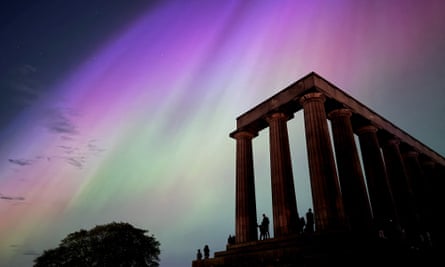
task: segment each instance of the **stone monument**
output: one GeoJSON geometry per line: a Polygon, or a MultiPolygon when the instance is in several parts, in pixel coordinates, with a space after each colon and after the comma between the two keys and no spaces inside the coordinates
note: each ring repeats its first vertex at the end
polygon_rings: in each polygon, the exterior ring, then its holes
{"type": "Polygon", "coordinates": [[[426,266],[434,260],[445,261],[436,255],[444,251],[444,220],[441,215],[443,199],[441,191],[445,184],[445,158],[437,153],[317,74],[313,72],[290,85],[237,118],[236,129],[229,135],[236,141],[236,178],[235,236],[233,242],[228,243],[225,251],[217,251],[210,259],[192,261],[192,267],[279,266],[374,266],[382,263],[426,266]],[[314,217],[314,232],[299,232],[300,217],[298,213],[291,162],[287,124],[299,110],[303,112],[314,217]],[[267,126],[269,130],[272,206],[272,225],[274,236],[264,240],[258,239],[252,140],[267,126]],[[329,130],[328,119],[331,125],[332,139],[329,130]]]}

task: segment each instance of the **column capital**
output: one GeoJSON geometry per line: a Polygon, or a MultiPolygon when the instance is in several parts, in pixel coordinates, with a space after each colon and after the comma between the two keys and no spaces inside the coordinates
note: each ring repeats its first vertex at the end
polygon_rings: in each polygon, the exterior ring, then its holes
{"type": "Polygon", "coordinates": [[[341,109],[336,109],[330,112],[329,111],[328,118],[333,119],[331,118],[346,117],[348,118],[352,116],[352,111],[349,109],[343,108],[339,108],[341,109]]]}
{"type": "Polygon", "coordinates": [[[406,157],[410,157],[417,158],[419,155],[420,154],[416,151],[408,151],[402,154],[404,155],[402,156],[406,157]]]}
{"type": "Polygon", "coordinates": [[[272,113],[266,115],[265,120],[269,123],[274,120],[283,120],[287,121],[290,117],[291,119],[291,115],[289,115],[283,112],[279,111],[272,113]]]}
{"type": "Polygon", "coordinates": [[[400,144],[400,140],[396,138],[392,138],[387,140],[386,141],[384,144],[384,145],[389,146],[398,146],[400,144]]]}
{"type": "Polygon", "coordinates": [[[367,133],[376,133],[378,130],[378,128],[372,125],[365,125],[367,126],[363,126],[357,129],[357,131],[356,131],[358,135],[364,134],[367,133]]]}
{"type": "Polygon", "coordinates": [[[312,93],[308,93],[299,98],[299,102],[302,106],[303,105],[308,102],[318,101],[320,102],[324,102],[326,98],[325,98],[324,94],[318,92],[314,92],[312,93]]]}
{"type": "Polygon", "coordinates": [[[231,137],[238,140],[244,138],[251,139],[257,136],[259,134],[246,130],[236,130],[230,134],[230,138],[231,137]]]}
{"type": "Polygon", "coordinates": [[[423,159],[425,160],[421,160],[421,165],[424,166],[432,168],[434,168],[436,164],[433,160],[429,159],[423,159]]]}

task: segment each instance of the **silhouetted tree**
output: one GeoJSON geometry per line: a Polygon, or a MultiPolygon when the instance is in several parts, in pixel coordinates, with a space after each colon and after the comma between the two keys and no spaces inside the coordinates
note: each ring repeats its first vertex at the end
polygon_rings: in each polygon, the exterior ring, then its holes
{"type": "Polygon", "coordinates": [[[139,266],[154,267],[159,265],[160,244],[153,235],[150,236],[146,235],[149,231],[136,228],[127,223],[118,223],[114,222],[109,224],[97,226],[90,230],[81,230],[70,234],[62,240],[57,248],[48,250],[34,260],[34,267],[61,267],[74,266],[78,267],[105,266],[128,267],[139,266]]]}

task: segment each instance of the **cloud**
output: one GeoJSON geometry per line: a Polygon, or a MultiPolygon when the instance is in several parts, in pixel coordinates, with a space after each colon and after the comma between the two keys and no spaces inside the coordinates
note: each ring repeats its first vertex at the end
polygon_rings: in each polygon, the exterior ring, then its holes
{"type": "Polygon", "coordinates": [[[38,256],[41,254],[39,253],[34,250],[25,250],[23,254],[23,255],[30,256],[38,256]]]}
{"type": "Polygon", "coordinates": [[[65,141],[69,141],[74,140],[73,138],[69,136],[63,136],[65,135],[61,136],[60,135],[60,139],[65,141]]]}
{"type": "Polygon", "coordinates": [[[55,133],[64,134],[64,137],[71,135],[75,135],[78,134],[78,130],[76,126],[70,117],[76,113],[69,109],[57,108],[47,110],[47,120],[45,125],[47,129],[51,132],[55,133]]]}
{"type": "Polygon", "coordinates": [[[83,168],[90,156],[97,156],[103,152],[107,149],[102,148],[97,144],[98,140],[94,139],[90,139],[86,144],[78,146],[67,145],[67,143],[58,146],[65,155],[52,156],[55,158],[59,158],[64,159],[67,163],[80,169],[83,168]]]}
{"type": "Polygon", "coordinates": [[[49,164],[54,161],[61,160],[66,163],[79,169],[83,169],[90,159],[95,156],[100,156],[106,149],[102,148],[98,139],[90,139],[83,142],[76,141],[82,137],[78,132],[75,126],[61,112],[65,112],[76,115],[73,113],[69,113],[73,110],[52,109],[46,117],[48,120],[46,125],[50,131],[63,133],[60,137],[60,141],[57,145],[58,150],[53,154],[42,154],[34,156],[30,159],[20,158],[9,158],[8,161],[12,164],[22,167],[40,162],[46,162],[49,164]]]}
{"type": "Polygon", "coordinates": [[[24,159],[8,159],[9,162],[16,165],[20,166],[24,166],[31,165],[33,161],[32,160],[24,159]]]}
{"type": "Polygon", "coordinates": [[[36,250],[32,249],[27,249],[23,248],[23,245],[15,244],[10,244],[9,247],[13,250],[20,252],[18,253],[22,252],[23,255],[28,256],[38,256],[40,255],[36,250]]]}
{"type": "Polygon", "coordinates": [[[62,149],[63,153],[68,154],[73,154],[77,149],[70,146],[62,145],[57,146],[61,149],[62,149]]]}
{"type": "Polygon", "coordinates": [[[12,68],[6,75],[3,80],[2,84],[5,89],[5,92],[9,99],[13,101],[15,105],[23,106],[27,106],[33,102],[41,95],[44,88],[37,78],[36,79],[37,68],[29,64],[23,64],[12,68]]]}
{"type": "Polygon", "coordinates": [[[28,96],[27,97],[27,98],[32,99],[34,99],[38,97],[40,93],[39,91],[35,89],[35,87],[32,82],[14,81],[10,83],[10,87],[14,90],[22,93],[28,96]]]}
{"type": "Polygon", "coordinates": [[[37,68],[29,64],[24,64],[20,66],[16,69],[16,72],[22,75],[28,75],[37,72],[37,68]]]}
{"type": "Polygon", "coordinates": [[[68,118],[61,114],[57,115],[59,116],[54,116],[51,121],[48,122],[47,127],[51,132],[66,134],[77,134],[77,131],[75,126],[68,118]]]}
{"type": "Polygon", "coordinates": [[[83,166],[83,164],[84,162],[82,158],[76,159],[78,158],[66,158],[66,161],[70,164],[76,167],[81,169],[83,166]]]}
{"type": "Polygon", "coordinates": [[[24,201],[25,199],[24,197],[18,196],[9,196],[1,194],[0,195],[0,199],[4,200],[15,201],[24,201]]]}
{"type": "Polygon", "coordinates": [[[23,65],[13,66],[8,69],[1,72],[0,75],[0,127],[7,125],[22,111],[33,104],[46,92],[51,89],[42,79],[42,77],[35,67],[29,64],[21,64],[23,65]]]}
{"type": "Polygon", "coordinates": [[[97,140],[93,139],[89,141],[87,145],[88,149],[88,151],[94,153],[92,154],[97,154],[105,151],[105,149],[101,148],[97,145],[96,144],[97,140]]]}

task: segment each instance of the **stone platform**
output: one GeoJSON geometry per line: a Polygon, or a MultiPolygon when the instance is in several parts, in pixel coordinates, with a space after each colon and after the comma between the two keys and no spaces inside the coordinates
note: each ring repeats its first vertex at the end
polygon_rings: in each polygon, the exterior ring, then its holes
{"type": "Polygon", "coordinates": [[[443,260],[435,263],[437,259],[432,250],[421,248],[414,248],[402,242],[396,242],[385,239],[356,237],[343,233],[332,233],[330,234],[319,234],[290,236],[285,238],[264,240],[231,245],[227,245],[226,251],[215,252],[214,258],[192,261],[192,267],[282,267],[299,266],[304,267],[337,266],[349,267],[356,266],[434,266],[442,266],[443,260]]]}

